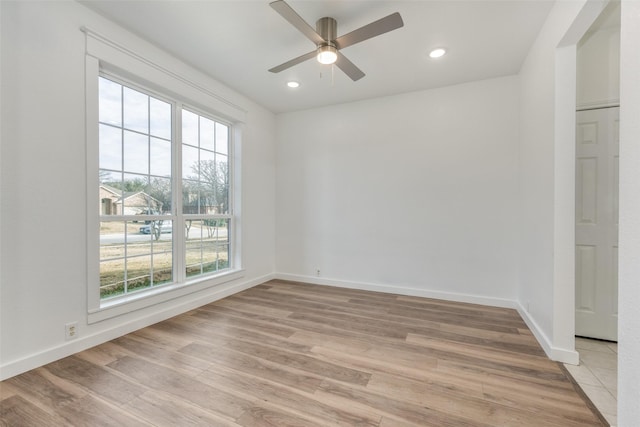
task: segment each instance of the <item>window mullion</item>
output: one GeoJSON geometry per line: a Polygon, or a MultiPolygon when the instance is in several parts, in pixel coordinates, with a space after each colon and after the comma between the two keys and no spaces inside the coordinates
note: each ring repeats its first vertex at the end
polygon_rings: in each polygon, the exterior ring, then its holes
{"type": "MultiPolygon", "coordinates": [[[[152,160],[151,151],[151,97],[147,97],[147,130],[148,134],[146,135],[147,143],[147,162],[146,185],[147,189],[151,189],[151,164],[152,160]]],[[[152,237],[150,245],[151,249],[149,254],[150,258],[150,273],[149,282],[151,287],[155,286],[154,274],[155,260],[154,262],[156,248],[152,237]]],[[[147,210],[150,211],[151,207],[150,199],[147,199],[147,210]]]]}
{"type": "Polygon", "coordinates": [[[173,238],[174,244],[173,252],[174,266],[174,280],[179,283],[185,282],[186,277],[185,270],[186,250],[185,227],[183,213],[183,205],[182,194],[183,190],[182,179],[182,120],[181,116],[182,108],[182,104],[178,102],[174,103],[173,120],[174,124],[172,134],[173,138],[172,154],[173,160],[172,171],[174,178],[172,184],[174,214],[175,218],[173,238]]]}
{"type": "MultiPolygon", "coordinates": [[[[121,120],[120,124],[121,144],[121,183],[124,183],[124,170],[125,148],[124,119],[124,86],[120,86],[120,101],[121,99],[120,108],[121,120]]],[[[123,286],[124,294],[127,294],[128,290],[128,264],[127,260],[128,252],[128,235],[126,231],[126,226],[127,222],[125,220],[124,225],[124,249],[124,259],[123,263],[124,267],[123,278],[123,286]]],[[[120,190],[122,199],[120,215],[124,215],[125,202],[124,197],[125,191],[122,187],[120,190]]]]}

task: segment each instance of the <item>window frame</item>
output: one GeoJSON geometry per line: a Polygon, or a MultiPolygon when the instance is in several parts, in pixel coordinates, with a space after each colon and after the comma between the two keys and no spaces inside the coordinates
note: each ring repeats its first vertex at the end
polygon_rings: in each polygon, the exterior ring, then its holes
{"type": "MultiPolygon", "coordinates": [[[[242,122],[218,113],[214,102],[202,103],[179,94],[184,82],[176,81],[174,85],[157,84],[157,76],[138,77],[145,74],[136,71],[126,72],[108,62],[87,54],[85,66],[87,185],[87,271],[88,323],[94,323],[217,286],[243,277],[241,242],[241,218],[239,206],[240,183],[239,174],[241,127],[242,122]],[[172,107],[172,203],[171,213],[173,228],[173,282],[111,298],[101,299],[100,294],[100,226],[101,216],[99,195],[97,190],[99,183],[99,124],[98,109],[99,93],[98,88],[100,76],[170,103],[172,107]],[[183,226],[186,214],[182,212],[181,182],[182,178],[181,154],[176,152],[182,149],[182,133],[181,112],[183,108],[228,126],[229,206],[228,218],[232,225],[229,235],[229,264],[226,269],[210,274],[187,277],[185,268],[186,238],[183,226]],[[155,89],[169,87],[166,91],[155,89]]],[[[205,100],[215,101],[205,91],[198,94],[205,100]]],[[[129,217],[121,215],[116,220],[125,221],[129,217]]],[[[190,90],[196,85],[190,84],[190,90]]]]}

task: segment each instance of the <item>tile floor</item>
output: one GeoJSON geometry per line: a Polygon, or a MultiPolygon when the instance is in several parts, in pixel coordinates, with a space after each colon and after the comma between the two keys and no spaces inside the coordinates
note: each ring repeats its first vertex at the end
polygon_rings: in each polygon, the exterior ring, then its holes
{"type": "Polygon", "coordinates": [[[580,366],[565,365],[567,369],[594,404],[612,426],[616,426],[617,422],[617,343],[576,337],[575,346],[580,355],[580,366]]]}

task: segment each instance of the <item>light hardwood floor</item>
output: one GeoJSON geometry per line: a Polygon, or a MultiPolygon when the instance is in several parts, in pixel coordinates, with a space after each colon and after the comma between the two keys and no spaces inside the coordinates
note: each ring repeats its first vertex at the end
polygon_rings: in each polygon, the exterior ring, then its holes
{"type": "Polygon", "coordinates": [[[412,297],[276,281],[272,281],[2,382],[0,386],[1,425],[18,426],[147,426],[376,426],[380,427],[453,426],[547,426],[606,426],[582,393],[572,383],[562,365],[548,360],[516,311],[512,310],[412,297]]]}

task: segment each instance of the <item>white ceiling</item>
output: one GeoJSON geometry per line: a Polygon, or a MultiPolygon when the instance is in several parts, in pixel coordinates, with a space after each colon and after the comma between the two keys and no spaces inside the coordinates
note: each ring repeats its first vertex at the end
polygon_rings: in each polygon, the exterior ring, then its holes
{"type": "Polygon", "coordinates": [[[342,35],[398,10],[404,21],[404,27],[344,49],[342,53],[367,74],[355,83],[338,69],[310,60],[277,74],[269,73],[268,69],[314,49],[315,45],[286,21],[269,6],[269,0],[191,1],[90,0],[82,3],[276,113],[312,108],[514,74],[518,72],[553,3],[549,0],[473,0],[469,1],[455,0],[372,1],[362,0],[323,1],[289,0],[289,5],[315,29],[315,20],[329,15],[338,21],[338,35],[342,35]],[[446,47],[449,54],[438,60],[429,59],[428,52],[435,47],[446,47]],[[294,91],[285,85],[288,80],[296,80],[302,85],[294,91]]]}

